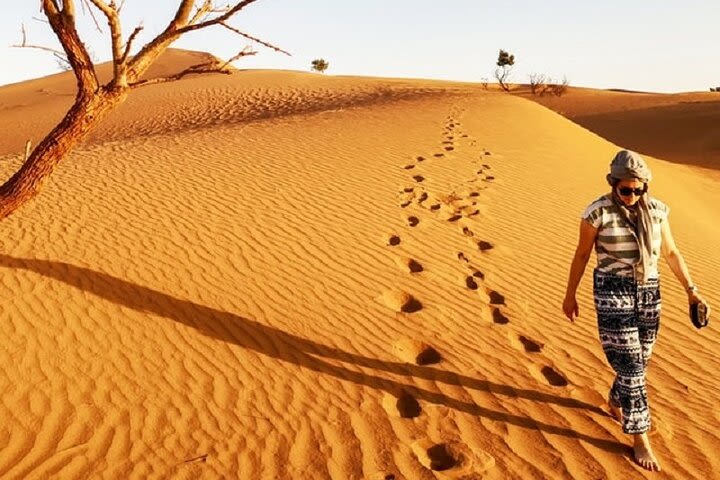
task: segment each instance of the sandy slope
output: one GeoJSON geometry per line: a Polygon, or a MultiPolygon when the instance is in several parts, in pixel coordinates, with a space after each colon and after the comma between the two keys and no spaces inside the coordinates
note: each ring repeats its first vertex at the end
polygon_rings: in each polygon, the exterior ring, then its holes
{"type": "MultiPolygon", "coordinates": [[[[559,313],[580,211],[604,190],[603,176],[616,146],[527,100],[445,83],[323,77],[285,72],[246,72],[230,77],[190,79],[166,88],[147,87],[58,168],[38,198],[3,223],[0,294],[2,341],[0,345],[0,478],[409,478],[707,478],[720,471],[717,409],[712,409],[720,383],[716,367],[717,330],[694,332],[684,312],[682,292],[664,270],[665,322],[650,372],[651,398],[659,427],[653,438],[666,472],[646,476],[633,464],[618,425],[600,408],[611,378],[595,336],[588,277],[582,292],[581,321],[571,326],[559,313]],[[409,312],[399,311],[403,292],[414,296],[409,312]]],[[[654,192],[671,206],[674,230],[698,284],[720,306],[718,201],[718,181],[693,168],[652,159],[654,192]]],[[[6,151],[17,151],[18,131],[0,137],[6,151]]],[[[18,167],[18,157],[6,157],[1,166],[5,176],[18,167]]],[[[19,119],[5,109],[1,118],[9,126],[19,119]]],[[[35,136],[45,125],[33,118],[35,136]]]]}
{"type": "Polygon", "coordinates": [[[522,95],[538,102],[566,116],[584,127],[613,142],[646,154],[680,163],[700,166],[716,170],[720,169],[720,92],[699,92],[672,94],[663,94],[570,88],[567,95],[559,98],[552,96],[534,97],[527,92],[522,95]]]}

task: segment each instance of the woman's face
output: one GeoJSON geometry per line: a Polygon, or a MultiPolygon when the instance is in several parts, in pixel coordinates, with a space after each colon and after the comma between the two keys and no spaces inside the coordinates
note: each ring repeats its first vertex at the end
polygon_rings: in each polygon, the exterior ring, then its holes
{"type": "Polygon", "coordinates": [[[633,179],[629,180],[622,180],[615,186],[615,190],[620,199],[628,206],[632,206],[636,204],[641,196],[647,189],[645,183],[637,179],[633,179]]]}

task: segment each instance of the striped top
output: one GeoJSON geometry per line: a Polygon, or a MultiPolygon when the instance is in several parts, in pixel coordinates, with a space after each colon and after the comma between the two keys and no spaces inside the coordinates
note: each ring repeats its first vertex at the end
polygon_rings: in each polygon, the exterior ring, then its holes
{"type": "MultiPolygon", "coordinates": [[[[639,245],[634,228],[627,222],[618,206],[613,202],[610,192],[597,199],[588,206],[581,217],[599,230],[595,243],[595,249],[597,256],[597,269],[602,272],[629,277],[634,277],[634,268],[638,270],[638,278],[642,277],[642,264],[638,263],[640,259],[639,245]]],[[[658,264],[661,248],[661,223],[667,219],[670,208],[662,202],[652,197],[649,200],[649,208],[652,220],[652,257],[649,262],[648,278],[658,278],[658,264]]]]}

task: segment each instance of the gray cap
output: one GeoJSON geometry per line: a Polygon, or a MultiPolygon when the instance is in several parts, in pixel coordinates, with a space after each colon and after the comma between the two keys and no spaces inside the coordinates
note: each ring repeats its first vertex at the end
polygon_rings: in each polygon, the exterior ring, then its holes
{"type": "Polygon", "coordinates": [[[607,176],[608,183],[612,183],[612,180],[622,180],[637,179],[645,183],[649,182],[652,178],[652,174],[644,159],[638,153],[627,150],[621,150],[614,157],[610,165],[610,172],[607,176]]]}

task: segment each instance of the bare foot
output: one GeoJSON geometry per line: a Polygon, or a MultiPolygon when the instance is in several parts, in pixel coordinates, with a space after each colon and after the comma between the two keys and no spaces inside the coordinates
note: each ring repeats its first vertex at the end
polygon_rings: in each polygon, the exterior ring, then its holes
{"type": "Polygon", "coordinates": [[[661,469],[659,463],[653,453],[650,444],[649,439],[646,433],[635,435],[634,450],[635,459],[638,464],[647,470],[652,471],[660,471],[661,469]]]}

